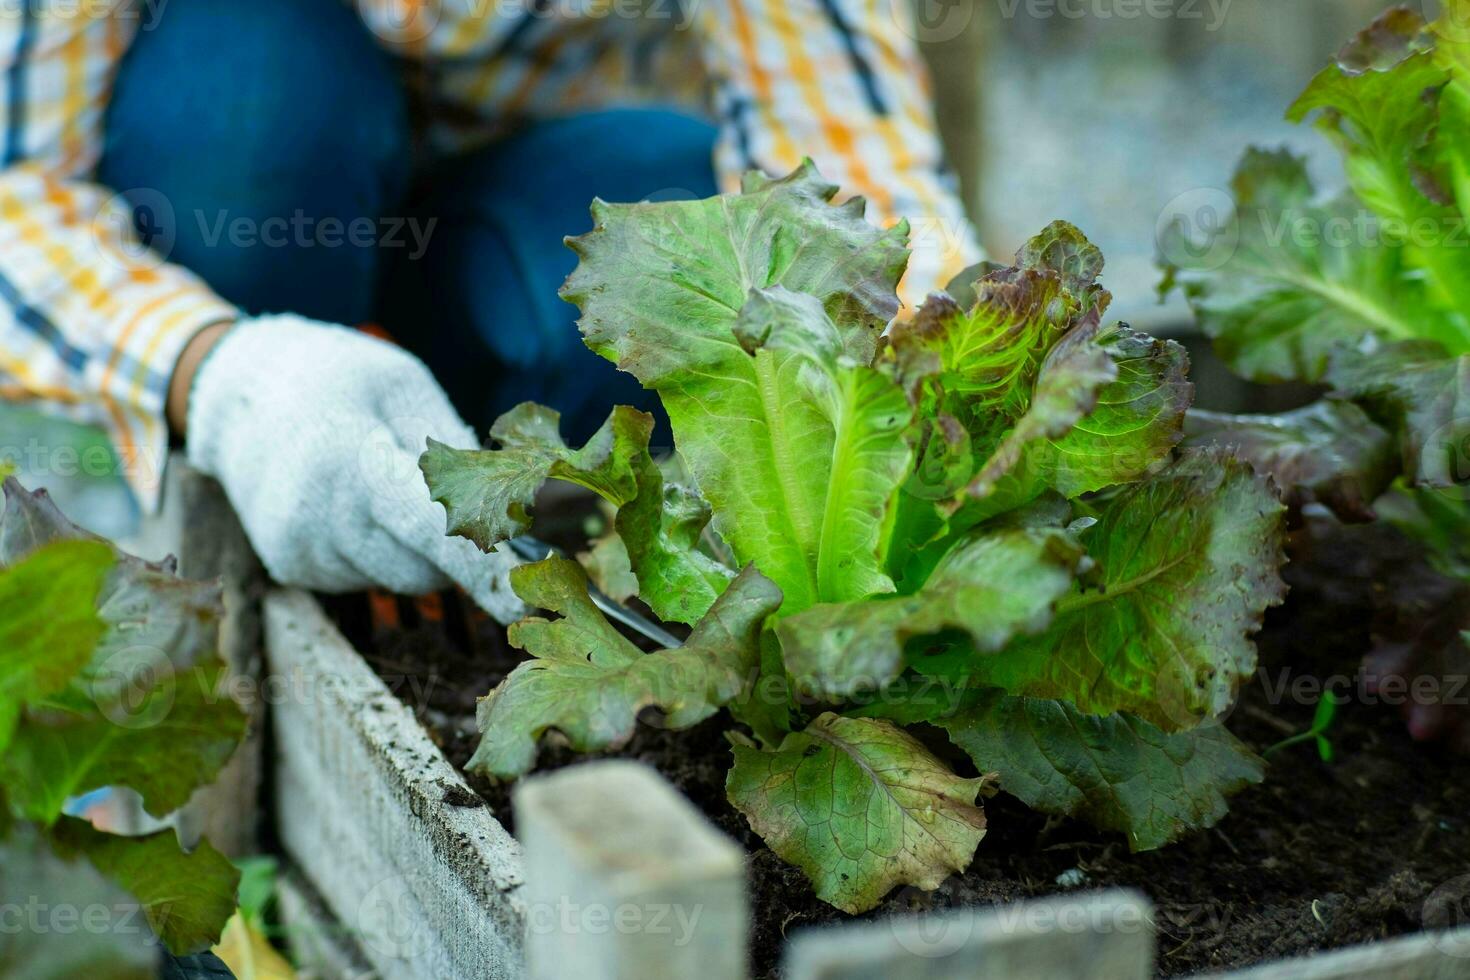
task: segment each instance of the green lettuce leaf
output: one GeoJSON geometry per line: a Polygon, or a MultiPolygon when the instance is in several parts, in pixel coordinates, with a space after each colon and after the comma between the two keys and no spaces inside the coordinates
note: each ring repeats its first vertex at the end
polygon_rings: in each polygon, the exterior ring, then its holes
{"type": "Polygon", "coordinates": [[[1393,438],[1358,406],[1350,401],[1324,400],[1293,411],[1274,415],[1258,414],[1235,415],[1198,410],[1191,411],[1186,419],[1187,447],[1216,447],[1249,462],[1258,473],[1269,475],[1282,491],[1294,512],[1307,503],[1319,502],[1347,521],[1373,520],[1373,501],[1389,486],[1398,471],[1393,438]]]}
{"type": "Polygon", "coordinates": [[[48,826],[55,822],[67,797],[109,785],[126,785],[140,792],[147,811],[160,817],[183,805],[195,789],[212,781],[244,735],[246,715],[220,687],[227,670],[216,648],[223,607],[218,582],[198,582],[177,577],[172,559],[155,565],[125,554],[69,522],[42,490],[31,494],[11,478],[4,483],[5,506],[0,528],[0,564],[11,565],[29,555],[48,555],[54,548],[82,549],[82,563],[102,562],[101,551],[107,552],[107,571],[94,601],[103,632],[78,670],[76,658],[63,660],[70,669],[63,687],[55,687],[56,675],[22,707],[0,759],[0,776],[15,814],[48,826]]]}
{"type": "Polygon", "coordinates": [[[1215,340],[1216,352],[1237,372],[1255,381],[1322,380],[1332,350],[1372,332],[1392,338],[1455,333],[1458,327],[1429,301],[1422,283],[1412,275],[1402,248],[1390,240],[1379,220],[1349,193],[1319,203],[1302,159],[1284,150],[1251,149],[1245,154],[1231,183],[1236,207],[1215,226],[1204,226],[1207,242],[1193,243],[1182,221],[1162,231],[1160,241],[1166,273],[1161,289],[1181,288],[1201,327],[1215,340]]]}
{"type": "Polygon", "coordinates": [[[66,858],[84,856],[104,876],[133,896],[141,905],[149,925],[171,952],[180,955],[201,951],[216,943],[235,906],[235,896],[240,874],[233,864],[204,840],[189,855],[180,851],[173,829],[139,837],[124,837],[101,833],[82,820],[66,818],[51,831],[50,839],[58,854],[66,858]]]}
{"type": "Polygon", "coordinates": [[[457,450],[431,440],[419,463],[434,499],[445,505],[449,532],[470,539],[487,552],[508,538],[529,531],[535,494],[548,479],[557,479],[591,489],[616,508],[615,527],[642,597],[660,618],[692,624],[706,613],[734,573],[696,547],[710,517],[709,506],[692,490],[666,481],[648,449],[654,423],[651,415],[620,405],[581,449],[573,450],[560,437],[558,412],[532,403],[523,403],[497,419],[490,434],[500,447],[492,450],[457,450]]]}
{"type": "Polygon", "coordinates": [[[1069,700],[1089,715],[1128,711],[1170,732],[1189,728],[1228,709],[1241,682],[1255,671],[1256,656],[1249,634],[1259,628],[1265,608],[1280,603],[1286,590],[1277,572],[1282,560],[1282,507],[1264,479],[1237,460],[1214,453],[1191,452],[1158,476],[1128,487],[1099,505],[1096,524],[1081,534],[1089,554],[1100,566],[1099,580],[1060,600],[1052,625],[1039,635],[1019,637],[1001,653],[974,655],[965,666],[973,681],[1018,695],[1069,700]]]}
{"type": "MultiPolygon", "coordinates": [[[[179,578],[176,561],[170,557],[159,563],[146,562],[106,544],[114,556],[114,566],[98,595],[98,610],[106,629],[93,658],[94,664],[106,664],[113,675],[120,677],[136,672],[138,662],[167,661],[177,670],[218,662],[217,637],[223,609],[219,582],[179,578]]],[[[0,517],[0,565],[9,564],[53,542],[68,541],[106,542],[67,520],[43,489],[30,494],[13,477],[3,483],[4,509],[0,517]]]]}
{"type": "Polygon", "coordinates": [[[167,661],[149,658],[121,666],[101,665],[85,670],[66,690],[36,703],[17,728],[7,752],[0,758],[0,776],[9,788],[10,804],[17,815],[47,825],[59,818],[66,799],[105,786],[128,786],[139,793],[148,812],[160,818],[186,804],[196,789],[211,782],[231,756],[245,732],[246,717],[225,692],[223,666],[202,664],[187,671],[175,671],[167,661]]]}
{"type": "Polygon", "coordinates": [[[976,651],[1000,651],[1016,634],[1037,632],[1049,623],[1055,602],[1069,591],[1083,550],[1067,533],[1056,529],[1028,528],[983,533],[951,550],[921,589],[911,595],[885,596],[849,603],[819,605],[781,620],[777,626],[787,669],[802,688],[830,698],[847,697],[885,685],[902,670],[904,646],[911,637],[931,635],[950,628],[964,630],[976,651]]]}
{"type": "Polygon", "coordinates": [[[992,689],[968,693],[958,710],[951,712],[927,703],[874,706],[863,713],[909,723],[928,721],[945,729],[953,743],[965,751],[981,771],[997,773],[999,787],[1041,812],[1081,818],[1096,826],[1126,834],[1132,852],[1158,848],[1192,831],[1213,826],[1227,813],[1227,797],[1263,779],[1264,763],[1221,725],[1207,724],[1186,732],[1168,733],[1138,718],[1122,713],[1102,717],[1085,714],[1066,701],[1010,697],[992,689]]]}
{"type": "Polygon", "coordinates": [[[1452,358],[1437,344],[1421,341],[1384,346],[1366,345],[1336,353],[1328,377],[1340,393],[1360,401],[1380,423],[1390,428],[1397,437],[1402,459],[1402,471],[1414,486],[1462,495],[1470,494],[1470,354],[1452,358]]]}
{"type": "Polygon", "coordinates": [[[489,435],[500,447],[494,450],[457,450],[431,439],[419,462],[434,499],[446,507],[449,534],[465,537],[487,552],[503,541],[530,531],[534,496],[548,479],[558,479],[590,489],[618,507],[638,494],[634,460],[646,452],[653,421],[647,415],[625,407],[617,408],[581,449],[571,450],[559,435],[560,413],[528,401],[517,406],[496,419],[489,435]]]}
{"type": "Polygon", "coordinates": [[[748,176],[741,194],[696,201],[593,206],[594,231],[568,242],[582,259],[562,293],[582,309],[581,328],[588,346],[659,392],[684,459],[714,510],[717,529],[741,565],[753,562],[783,589],[787,611],[888,589],[874,545],[874,501],[886,501],[894,488],[881,485],[909,450],[906,411],[868,372],[879,332],[897,310],[896,284],[906,262],[906,226],[883,232],[865,223],[861,199],[832,207],[834,191],[808,163],[784,179],[748,176]]]}
{"type": "Polygon", "coordinates": [[[483,739],[467,768],[499,779],[527,773],[534,765],[538,739],[549,729],[557,729],[578,752],[617,747],[632,735],[639,711],[650,706],[662,709],[666,728],[679,729],[698,723],[741,694],[759,669],[759,638],[765,620],[781,604],[780,590],[751,567],[742,572],[716,601],[682,647],[645,654],[618,632],[589,600],[586,575],[575,562],[555,557],[515,568],[510,576],[514,590],[528,605],[558,613],[559,619],[527,618],[511,626],[509,643],[533,655],[480,702],[477,723],[483,739]]]}
{"type": "Polygon", "coordinates": [[[892,888],[905,883],[932,890],[952,873],[966,868],[985,831],[984,813],[975,803],[984,780],[962,778],[951,772],[920,743],[889,722],[824,713],[803,731],[789,734],[774,752],[734,743],[734,763],[726,783],[729,799],[776,854],[805,871],[820,899],[852,914],[870,909],[892,888]]]}
{"type": "Polygon", "coordinates": [[[0,674],[0,758],[4,754],[24,707],[61,692],[91,659],[106,627],[96,612],[97,597],[114,564],[113,550],[98,542],[74,541],[48,545],[0,572],[0,640],[4,669],[0,674]]]}

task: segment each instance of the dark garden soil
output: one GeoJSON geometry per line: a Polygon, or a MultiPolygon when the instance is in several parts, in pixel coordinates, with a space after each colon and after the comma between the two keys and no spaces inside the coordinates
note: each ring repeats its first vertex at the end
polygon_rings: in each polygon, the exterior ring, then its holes
{"type": "MultiPolygon", "coordinates": [[[[1336,758],[1325,764],[1310,741],[1274,754],[1265,782],[1238,795],[1221,824],[1158,851],[1131,855],[1122,836],[1034,813],[1003,792],[986,804],[990,828],[969,869],[931,893],[901,888],[871,915],[972,904],[984,905],[1058,892],[1057,876],[1082,877],[1081,887],[1128,886],[1147,892],[1156,907],[1161,976],[1249,964],[1423,929],[1424,902],[1438,887],[1458,888],[1457,904],[1469,893],[1470,851],[1470,760],[1410,739],[1399,712],[1360,692],[1356,672],[1375,628],[1375,601],[1386,589],[1367,553],[1399,559],[1403,544],[1385,529],[1351,529],[1347,542],[1297,532],[1287,576],[1294,589],[1286,605],[1271,612],[1259,640],[1262,669],[1229,720],[1231,729],[1259,752],[1311,723],[1316,688],[1294,698],[1291,686],[1337,675],[1352,687],[1330,731],[1336,758]]],[[[351,640],[416,709],[450,760],[462,768],[475,748],[474,699],[490,690],[519,660],[499,628],[483,621],[473,628],[426,621],[401,602],[396,627],[372,629],[362,608],[339,601],[334,607],[351,640]]],[[[769,852],[724,798],[723,783],[730,756],[721,716],[681,734],[644,727],[618,755],[643,760],[663,773],[730,835],[748,848],[755,914],[752,941],[758,976],[775,976],[782,936],[794,929],[844,917],[816,899],[802,875],[769,852]]],[[[508,789],[471,778],[471,784],[504,823],[512,823],[508,789]]],[[[539,756],[542,770],[586,758],[548,745],[539,756]]],[[[941,738],[928,740],[963,774],[974,775],[974,766],[941,738]]]]}

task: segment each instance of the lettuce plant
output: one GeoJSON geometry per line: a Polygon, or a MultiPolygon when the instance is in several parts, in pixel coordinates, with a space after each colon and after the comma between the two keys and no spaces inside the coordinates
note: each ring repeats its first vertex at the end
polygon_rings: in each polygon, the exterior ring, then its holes
{"type": "MultiPolygon", "coordinates": [[[[1295,412],[1270,416],[1190,413],[1191,442],[1231,447],[1279,482],[1297,503],[1321,502],[1346,520],[1389,519],[1423,543],[1440,571],[1463,584],[1451,597],[1461,624],[1422,653],[1420,666],[1461,675],[1470,664],[1470,555],[1465,548],[1470,525],[1470,228],[1470,2],[1453,0],[1434,24],[1405,7],[1392,8],[1349,42],[1287,111],[1295,122],[1311,117],[1341,153],[1347,187],[1327,197],[1316,192],[1302,160],[1283,150],[1250,149],[1232,179],[1236,211],[1200,242],[1177,225],[1160,241],[1168,262],[1163,288],[1180,288],[1222,357],[1240,374],[1257,381],[1297,380],[1326,385],[1326,399],[1295,412]]],[[[1412,597],[1423,619],[1424,594],[1412,597]]]]}
{"type": "Polygon", "coordinates": [[[494,423],[495,449],[461,452],[432,442],[420,462],[434,497],[446,506],[449,530],[488,549],[531,528],[533,495],[547,478],[587,487],[613,508],[615,537],[592,552],[591,571],[628,584],[660,618],[692,627],[682,647],[645,653],[609,624],[588,599],[585,569],[558,557],[516,568],[511,585],[529,606],[550,612],[512,625],[509,640],[531,656],[479,704],[481,742],[469,767],[493,778],[512,779],[533,768],[539,740],[553,729],[581,752],[617,747],[651,709],[667,729],[687,728],[725,708],[733,720],[728,796],[777,854],[806,871],[821,899],[849,912],[870,909],[896,884],[931,888],[969,863],[986,827],[978,797],[994,782],[1040,810],[1082,816],[1150,849],[1221,818],[1226,796],[1261,777],[1261,762],[1217,723],[1256,661],[1249,635],[1281,595],[1280,504],[1264,480],[1226,453],[1175,450],[1191,392],[1181,347],[1103,323],[1102,255],[1076,228],[1057,222],[1022,247],[1012,266],[982,266],[892,328],[908,229],[869,226],[860,198],[834,206],[835,190],[807,163],[784,179],[749,175],[740,193],[698,201],[593,205],[594,230],[568,242],[581,258],[562,295],[580,306],[585,343],[658,393],[673,428],[678,465],[653,459],[651,416],[618,406],[585,446],[567,446],[550,409],[522,404],[494,423]],[[979,777],[958,776],[909,727],[930,722],[973,758],[979,777]]]}
{"type": "MultiPolygon", "coordinates": [[[[194,952],[214,942],[233,910],[238,874],[232,864],[205,841],[185,855],[169,830],[135,838],[107,835],[62,810],[67,799],[108,785],[135,789],[149,813],[161,817],[184,805],[195,789],[212,781],[244,735],[246,719],[239,707],[218,688],[226,668],[215,647],[222,608],[218,583],[180,580],[170,562],[153,565],[130,556],[69,523],[43,491],[28,494],[13,477],[5,480],[0,532],[0,849],[6,866],[34,872],[28,881],[42,901],[65,901],[52,891],[77,880],[65,863],[86,860],[104,880],[140,904],[154,933],[175,953],[194,952]]],[[[0,963],[27,975],[52,975],[41,952],[24,948],[42,937],[24,933],[0,938],[0,963]]]]}

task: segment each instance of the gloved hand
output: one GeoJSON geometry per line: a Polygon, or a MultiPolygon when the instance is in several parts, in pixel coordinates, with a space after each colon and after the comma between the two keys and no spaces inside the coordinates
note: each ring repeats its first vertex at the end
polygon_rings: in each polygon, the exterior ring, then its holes
{"type": "Polygon", "coordinates": [[[468,540],[447,537],[445,510],[432,500],[416,463],[429,436],[461,449],[480,445],[420,360],[402,350],[352,330],[285,314],[243,320],[219,340],[195,374],[187,408],[187,454],[192,465],[220,481],[266,569],[281,583],[336,593],[378,586],[403,594],[422,594],[456,582],[500,622],[510,622],[525,610],[508,585],[507,572],[517,562],[506,549],[486,555],[468,540]]]}

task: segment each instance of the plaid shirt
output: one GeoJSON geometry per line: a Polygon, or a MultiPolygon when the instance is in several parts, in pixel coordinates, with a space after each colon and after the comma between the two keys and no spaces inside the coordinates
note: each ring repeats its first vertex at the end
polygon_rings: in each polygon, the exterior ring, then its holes
{"type": "MultiPolygon", "coordinates": [[[[867,196],[870,217],[886,225],[906,216],[913,222],[915,252],[902,292],[909,307],[981,254],[943,164],[931,110],[929,86],[903,0],[354,0],[360,16],[383,46],[400,57],[406,87],[421,110],[424,143],[431,154],[453,153],[494,138],[499,128],[524,120],[608,105],[681,101],[721,123],[714,163],[723,187],[732,191],[747,168],[786,173],[806,154],[846,193],[867,196]]],[[[135,237],[127,203],[92,180],[103,139],[103,117],[117,66],[138,31],[169,9],[157,0],[0,1],[0,398],[37,401],[109,430],[125,474],[146,507],[155,504],[169,439],[163,414],[170,372],[184,344],[204,325],[234,318],[237,312],[191,272],[163,261],[135,237]]]]}

